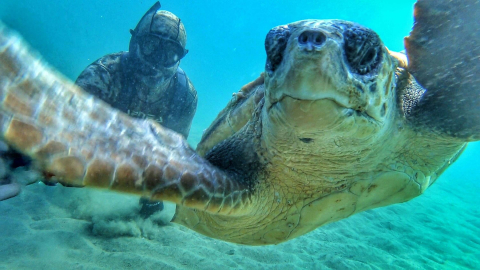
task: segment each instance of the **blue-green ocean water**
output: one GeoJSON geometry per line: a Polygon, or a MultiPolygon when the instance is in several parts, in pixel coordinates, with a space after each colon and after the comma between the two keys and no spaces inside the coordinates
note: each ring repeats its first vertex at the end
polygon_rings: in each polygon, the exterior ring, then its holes
{"type": "MultiPolygon", "coordinates": [[[[390,50],[403,51],[403,37],[408,35],[413,22],[413,0],[389,1],[372,0],[326,1],[316,0],[294,1],[272,0],[262,1],[232,1],[212,0],[208,1],[164,0],[161,8],[171,11],[181,18],[186,28],[188,37],[187,46],[189,52],[180,65],[187,73],[198,91],[199,101],[189,141],[193,146],[197,143],[203,131],[230,99],[232,93],[239,90],[241,86],[256,78],[263,70],[265,62],[264,39],[267,32],[275,26],[303,19],[341,19],[355,21],[376,31],[390,50]]],[[[0,19],[9,26],[15,29],[53,66],[72,80],[89,64],[103,55],[128,49],[129,31],[154,2],[145,0],[61,1],[33,0],[1,0],[0,19]]],[[[464,222],[474,227],[468,233],[480,234],[480,215],[477,208],[480,201],[477,195],[480,191],[479,157],[480,144],[471,144],[458,162],[451,167],[437,182],[443,192],[441,199],[443,203],[462,201],[462,206],[450,211],[470,211],[471,215],[464,222]],[[458,194],[458,190],[467,192],[471,195],[458,194]]],[[[480,240],[473,240],[472,248],[456,249],[458,257],[467,256],[477,258],[456,266],[468,268],[479,268],[480,240]]],[[[456,268],[442,263],[428,265],[426,261],[419,260],[414,266],[433,269],[456,268]]],[[[454,237],[448,227],[438,231],[440,245],[454,237]]],[[[363,266],[375,269],[387,269],[388,264],[370,266],[367,259],[363,266]]],[[[301,268],[320,269],[325,264],[303,264],[301,268]]],[[[453,217],[440,226],[453,226],[459,220],[453,217]]],[[[448,257],[449,250],[431,251],[441,257],[448,257]]],[[[447,211],[443,218],[448,219],[450,210],[439,207],[438,211],[447,211]]],[[[312,261],[321,260],[319,255],[310,254],[312,261]]],[[[401,258],[402,254],[393,254],[393,258],[401,258]]],[[[277,269],[275,264],[269,264],[270,269],[277,269]]],[[[236,267],[247,268],[239,262],[236,267]]],[[[424,206],[430,209],[434,202],[424,206]]],[[[462,232],[462,228],[457,228],[454,232],[462,232]]],[[[258,268],[268,268],[258,263],[258,268]]],[[[422,202],[415,205],[422,208],[422,202]]],[[[402,233],[396,236],[402,238],[402,233]]]]}
{"type": "MultiPolygon", "coordinates": [[[[341,19],[355,21],[377,31],[389,49],[399,51],[403,49],[403,37],[408,34],[413,22],[412,13],[414,0],[379,2],[363,0],[341,1],[225,1],[216,0],[212,1],[162,1],[162,7],[172,12],[181,18],[187,30],[187,47],[190,51],[180,64],[187,73],[198,91],[199,98],[198,109],[191,137],[192,143],[199,139],[200,131],[207,127],[231,97],[231,93],[239,90],[241,86],[257,77],[264,68],[265,60],[264,41],[266,33],[275,26],[303,19],[341,19]]],[[[0,18],[8,25],[19,31],[30,44],[42,54],[47,61],[71,79],[75,79],[82,70],[93,61],[108,53],[127,50],[130,36],[128,29],[133,29],[140,18],[154,2],[144,1],[109,0],[105,1],[51,1],[25,0],[19,1],[3,0],[0,9],[0,18]]]]}

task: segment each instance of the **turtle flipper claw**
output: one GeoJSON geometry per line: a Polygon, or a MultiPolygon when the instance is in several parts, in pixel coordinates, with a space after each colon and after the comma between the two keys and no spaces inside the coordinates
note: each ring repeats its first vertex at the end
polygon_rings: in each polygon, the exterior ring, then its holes
{"type": "Polygon", "coordinates": [[[452,1],[448,0],[419,0],[415,5],[415,24],[409,37],[405,38],[405,45],[409,61],[408,69],[420,84],[427,90],[412,115],[414,121],[435,130],[469,141],[480,140],[480,4],[479,0],[452,1]]]}

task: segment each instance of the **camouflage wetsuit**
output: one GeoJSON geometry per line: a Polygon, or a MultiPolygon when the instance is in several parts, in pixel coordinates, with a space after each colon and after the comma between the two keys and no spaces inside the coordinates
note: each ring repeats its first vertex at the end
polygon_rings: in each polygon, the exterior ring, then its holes
{"type": "Polygon", "coordinates": [[[100,98],[114,107],[128,114],[133,117],[142,118],[149,118],[153,119],[162,125],[175,131],[183,135],[187,138],[193,117],[195,113],[197,104],[197,94],[194,87],[183,70],[178,68],[175,75],[163,85],[165,89],[150,89],[143,83],[133,75],[133,71],[128,69],[128,52],[120,52],[107,55],[99,59],[87,67],[76,80],[76,84],[83,88],[86,91],[100,98]]]}

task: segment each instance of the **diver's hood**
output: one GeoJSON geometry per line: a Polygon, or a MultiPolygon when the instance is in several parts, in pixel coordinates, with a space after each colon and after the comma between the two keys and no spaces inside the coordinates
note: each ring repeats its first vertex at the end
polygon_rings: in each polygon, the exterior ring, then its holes
{"type": "Polygon", "coordinates": [[[132,35],[144,32],[148,33],[150,28],[151,22],[156,12],[161,8],[161,4],[157,1],[143,16],[140,20],[136,26],[134,30],[130,30],[130,31],[132,35]]]}
{"type": "Polygon", "coordinates": [[[131,32],[132,37],[129,44],[129,50],[130,52],[134,51],[134,50],[137,45],[137,41],[135,38],[138,34],[144,32],[148,29],[148,30],[147,34],[149,31],[150,25],[153,18],[157,10],[161,9],[161,5],[159,1],[157,1],[143,16],[140,20],[138,24],[136,26],[134,30],[130,29],[130,34],[131,32]]]}
{"type": "Polygon", "coordinates": [[[156,2],[144,15],[140,20],[134,30],[130,30],[132,37],[130,43],[129,50],[133,51],[138,41],[135,37],[138,36],[150,34],[154,34],[176,42],[185,48],[186,44],[186,32],[183,23],[181,23],[180,19],[172,13],[164,10],[159,10],[161,6],[160,2],[156,2]]]}

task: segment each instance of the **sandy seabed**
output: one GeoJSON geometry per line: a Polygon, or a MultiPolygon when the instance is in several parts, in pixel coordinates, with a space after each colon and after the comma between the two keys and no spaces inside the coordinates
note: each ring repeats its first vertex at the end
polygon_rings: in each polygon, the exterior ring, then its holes
{"type": "Polygon", "coordinates": [[[25,187],[19,196],[0,202],[0,236],[0,269],[207,269],[424,269],[476,269],[480,268],[480,185],[472,182],[463,183],[443,177],[421,196],[409,202],[364,212],[349,218],[320,228],[304,236],[276,246],[251,247],[228,243],[208,238],[181,226],[167,222],[174,210],[174,205],[167,205],[165,210],[145,220],[138,216],[138,198],[95,190],[36,184],[25,187]]]}

